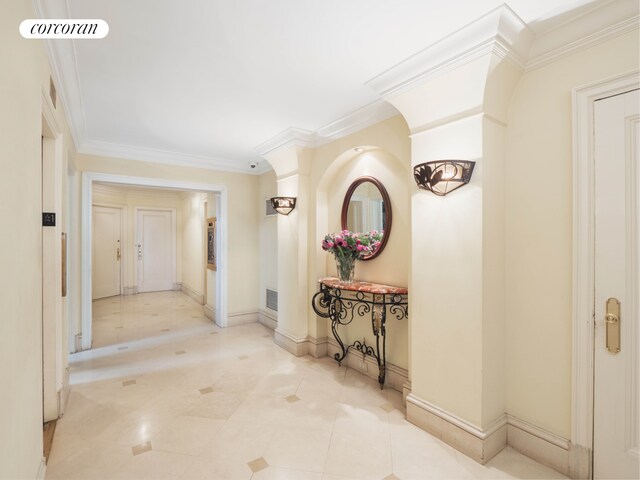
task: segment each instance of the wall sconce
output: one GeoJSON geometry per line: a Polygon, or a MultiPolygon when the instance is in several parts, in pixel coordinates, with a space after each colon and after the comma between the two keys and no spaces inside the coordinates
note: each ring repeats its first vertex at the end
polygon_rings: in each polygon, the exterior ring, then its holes
{"type": "Polygon", "coordinates": [[[273,209],[278,213],[283,215],[287,215],[295,208],[296,202],[296,197],[273,197],[270,199],[273,209]]]}
{"type": "Polygon", "coordinates": [[[451,160],[438,160],[419,164],[414,167],[414,178],[419,188],[428,190],[439,196],[443,196],[463,186],[469,182],[475,165],[475,161],[451,160]]]}

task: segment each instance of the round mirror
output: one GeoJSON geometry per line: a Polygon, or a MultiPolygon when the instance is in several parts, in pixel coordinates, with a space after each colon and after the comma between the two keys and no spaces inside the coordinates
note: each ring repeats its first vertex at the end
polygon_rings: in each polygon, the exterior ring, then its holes
{"type": "Polygon", "coordinates": [[[390,199],[386,190],[379,180],[368,176],[364,176],[355,180],[348,189],[344,199],[341,218],[342,229],[358,233],[366,233],[376,230],[382,234],[381,246],[372,254],[362,260],[370,260],[378,256],[385,247],[391,228],[392,216],[390,199]]]}

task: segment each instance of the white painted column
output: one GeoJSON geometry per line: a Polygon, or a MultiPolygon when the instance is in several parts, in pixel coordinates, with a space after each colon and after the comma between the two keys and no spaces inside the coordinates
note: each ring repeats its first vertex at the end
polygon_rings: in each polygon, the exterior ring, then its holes
{"type": "Polygon", "coordinates": [[[309,353],[308,336],[308,261],[308,246],[309,196],[308,157],[305,149],[295,145],[290,145],[271,152],[265,156],[276,172],[277,176],[278,196],[289,196],[297,198],[296,208],[288,215],[278,215],[277,223],[278,239],[278,325],[275,331],[275,343],[297,356],[309,353]]]}
{"type": "Polygon", "coordinates": [[[504,365],[505,347],[504,290],[504,189],[503,180],[504,158],[503,149],[504,128],[482,112],[423,130],[412,136],[412,165],[445,158],[476,161],[471,183],[443,198],[417,188],[412,195],[412,253],[413,265],[411,277],[412,363],[412,393],[408,400],[408,419],[439,435],[479,461],[486,461],[506,445],[504,365]],[[468,438],[460,441],[460,427],[468,438]],[[486,438],[492,438],[492,444],[487,446],[486,438]]]}
{"type": "Polygon", "coordinates": [[[515,44],[522,45],[525,55],[531,35],[518,17],[506,7],[501,7],[441,44],[431,47],[370,82],[370,86],[379,92],[403,114],[412,132],[412,166],[433,160],[455,159],[476,161],[471,183],[444,197],[439,197],[416,187],[412,194],[412,266],[410,279],[411,365],[411,393],[406,400],[408,419],[483,464],[506,446],[505,351],[505,273],[504,202],[505,130],[509,100],[522,71],[517,61],[523,51],[510,50],[515,44]],[[468,42],[477,42],[473,49],[468,42]]]}

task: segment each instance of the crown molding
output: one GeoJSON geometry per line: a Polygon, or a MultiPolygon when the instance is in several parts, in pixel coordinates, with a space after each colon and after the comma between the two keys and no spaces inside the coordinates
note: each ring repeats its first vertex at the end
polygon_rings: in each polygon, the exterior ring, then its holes
{"type": "MultiPolygon", "coordinates": [[[[261,168],[250,169],[248,165],[241,165],[233,161],[215,157],[191,154],[151,148],[97,141],[85,141],[78,149],[78,153],[84,154],[110,157],[172,165],[247,174],[261,174],[261,168]]],[[[262,170],[266,166],[262,165],[262,170]]]]}
{"type": "Polygon", "coordinates": [[[316,148],[346,136],[399,114],[398,110],[388,102],[380,98],[332,122],[321,127],[314,132],[307,130],[291,127],[256,147],[255,149],[261,156],[265,156],[272,152],[294,145],[299,147],[316,148]]]}
{"type": "MultiPolygon", "coordinates": [[[[190,167],[257,175],[267,172],[271,169],[267,162],[259,162],[257,167],[253,169],[249,167],[249,161],[240,165],[236,162],[218,158],[114,143],[88,139],[84,108],[80,85],[76,52],[74,40],[62,41],[43,40],[51,69],[53,79],[57,86],[58,94],[65,112],[71,134],[77,153],[111,157],[190,167]]],[[[67,2],[63,0],[33,0],[34,11],[39,18],[70,18],[67,2]]]]}
{"type": "Polygon", "coordinates": [[[560,24],[537,35],[532,45],[529,59],[526,65],[526,71],[531,71],[570,55],[604,42],[639,28],[640,23],[639,4],[634,0],[613,0],[585,13],[580,12],[564,21],[560,24]]]}
{"type": "MultiPolygon", "coordinates": [[[[447,72],[489,53],[493,53],[527,71],[535,69],[638,28],[638,4],[636,0],[611,0],[589,10],[582,9],[527,26],[506,3],[403,61],[370,80],[365,84],[374,90],[381,98],[313,131],[291,127],[254,148],[261,157],[272,152],[293,145],[310,148],[321,146],[391,117],[399,113],[385,98],[401,93],[424,81],[447,72]]],[[[249,168],[250,159],[243,164],[226,159],[92,140],[88,138],[74,40],[66,42],[44,40],[53,78],[58,87],[59,97],[65,111],[77,153],[114,157],[190,167],[259,175],[271,170],[270,164],[264,161],[258,162],[256,168],[249,168]]],[[[66,0],[33,0],[35,11],[40,18],[70,18],[66,0]]]]}
{"type": "Polygon", "coordinates": [[[489,53],[493,53],[513,63],[525,71],[530,71],[582,50],[592,47],[638,28],[640,22],[638,1],[634,0],[610,0],[588,10],[580,9],[571,14],[552,18],[528,27],[505,3],[484,16],[403,61],[365,83],[382,97],[389,98],[405,91],[421,83],[459,67],[489,53]]]}
{"type": "MultiPolygon", "coordinates": [[[[53,79],[57,87],[58,96],[65,111],[70,131],[76,150],[86,136],[86,124],[78,74],[77,59],[74,40],[63,41],[43,40],[50,66],[53,79]]],[[[67,2],[63,0],[55,0],[44,2],[44,0],[33,0],[33,4],[36,15],[40,18],[70,18],[67,2]]]]}
{"type": "Polygon", "coordinates": [[[480,18],[417,53],[370,80],[366,84],[383,98],[397,95],[421,83],[466,64],[489,53],[494,53],[520,67],[524,68],[533,37],[533,32],[511,8],[503,4],[480,18]]]}
{"type": "MultiPolygon", "coordinates": [[[[379,99],[350,113],[341,118],[322,127],[315,132],[303,129],[291,127],[258,146],[255,150],[263,157],[274,151],[294,145],[305,148],[314,148],[328,143],[399,114],[395,107],[382,99],[379,99]]],[[[271,170],[269,162],[257,162],[258,165],[250,170],[231,161],[214,157],[195,155],[150,148],[118,144],[114,143],[89,140],[83,142],[78,149],[79,153],[145,161],[151,162],[242,173],[260,175],[271,170]]]]}
{"type": "Polygon", "coordinates": [[[270,139],[255,147],[256,152],[263,157],[274,151],[292,146],[307,147],[311,147],[315,146],[315,139],[316,135],[312,132],[308,130],[292,127],[291,127],[276,135],[270,139]]]}
{"type": "Polygon", "coordinates": [[[394,106],[382,99],[378,99],[373,102],[362,107],[316,130],[316,146],[332,142],[370,126],[400,114],[400,113],[394,106]]]}

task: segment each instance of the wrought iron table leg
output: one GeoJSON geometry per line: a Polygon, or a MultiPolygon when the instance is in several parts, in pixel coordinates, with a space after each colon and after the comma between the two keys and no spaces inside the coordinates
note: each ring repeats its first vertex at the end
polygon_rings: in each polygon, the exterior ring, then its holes
{"type": "Polygon", "coordinates": [[[385,339],[383,335],[383,352],[380,356],[379,347],[379,338],[377,335],[376,340],[376,347],[378,358],[378,368],[379,370],[378,381],[380,385],[380,389],[383,389],[385,381],[386,373],[386,361],[384,349],[385,339]]]}
{"type": "Polygon", "coordinates": [[[386,376],[386,326],[385,328],[386,320],[386,309],[384,306],[380,308],[380,314],[379,323],[374,321],[374,333],[376,337],[376,350],[378,362],[379,374],[378,379],[381,389],[383,389],[386,376]],[[380,351],[380,337],[382,337],[382,354],[380,351]]]}
{"type": "Polygon", "coordinates": [[[334,358],[338,363],[341,367],[341,362],[345,357],[347,353],[347,349],[345,348],[344,344],[339,335],[337,330],[337,326],[339,322],[336,320],[332,319],[331,327],[334,337],[339,345],[342,352],[342,355],[339,353],[334,354],[334,358]]]}
{"type": "Polygon", "coordinates": [[[363,354],[363,362],[366,355],[375,358],[379,369],[378,380],[381,389],[383,389],[386,377],[386,321],[387,307],[393,316],[399,320],[408,317],[408,309],[406,297],[406,293],[400,294],[372,293],[372,300],[367,300],[363,292],[359,291],[353,296],[342,296],[340,288],[330,287],[321,283],[320,290],[312,297],[312,307],[318,316],[331,319],[331,329],[340,351],[333,355],[339,366],[353,347],[363,354]],[[339,325],[348,325],[353,319],[355,314],[362,316],[371,311],[371,321],[373,333],[376,338],[375,348],[366,344],[366,338],[362,341],[357,340],[348,346],[345,345],[338,332],[339,325]]]}

